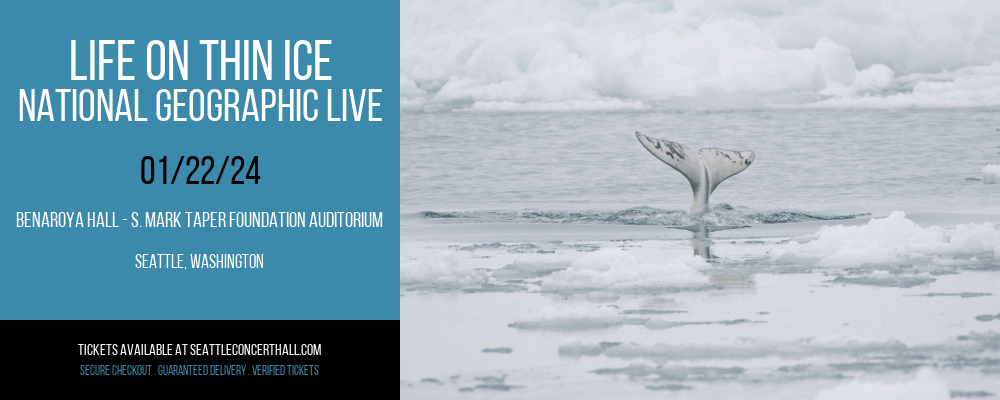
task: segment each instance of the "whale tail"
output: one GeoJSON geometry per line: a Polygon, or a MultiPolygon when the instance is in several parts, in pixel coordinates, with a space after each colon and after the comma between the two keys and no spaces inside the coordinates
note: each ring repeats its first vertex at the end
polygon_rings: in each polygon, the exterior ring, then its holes
{"type": "Polygon", "coordinates": [[[753,161],[755,156],[753,151],[736,151],[713,148],[703,148],[696,153],[684,145],[674,142],[652,138],[636,132],[636,136],[640,143],[654,156],[672,167],[686,177],[690,183],[693,193],[691,212],[708,212],[708,197],[722,181],[745,170],[753,161]]]}

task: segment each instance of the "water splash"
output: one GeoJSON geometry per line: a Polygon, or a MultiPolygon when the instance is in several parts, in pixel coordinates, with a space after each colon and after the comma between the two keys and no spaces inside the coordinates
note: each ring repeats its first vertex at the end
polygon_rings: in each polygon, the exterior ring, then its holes
{"type": "Polygon", "coordinates": [[[524,210],[518,211],[506,210],[466,211],[425,211],[417,213],[418,217],[429,219],[463,219],[469,222],[494,223],[536,223],[581,224],[644,225],[673,226],[741,226],[811,221],[840,220],[863,217],[871,214],[837,214],[791,210],[747,210],[737,209],[727,204],[721,204],[711,208],[709,213],[691,213],[681,210],[671,210],[648,207],[635,207],[618,210],[584,210],[574,211],[552,210],[524,210]]]}

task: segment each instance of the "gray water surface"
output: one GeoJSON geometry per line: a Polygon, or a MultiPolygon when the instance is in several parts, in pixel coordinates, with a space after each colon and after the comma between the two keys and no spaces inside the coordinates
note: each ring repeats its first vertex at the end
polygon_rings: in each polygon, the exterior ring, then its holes
{"type": "Polygon", "coordinates": [[[755,151],[757,157],[749,169],[721,184],[711,197],[712,205],[724,203],[749,210],[790,210],[842,214],[885,214],[894,211],[1000,212],[1000,185],[983,184],[981,168],[987,164],[1000,164],[1000,111],[990,109],[837,110],[770,109],[730,111],[676,111],[604,113],[478,113],[471,112],[405,113],[401,114],[400,207],[403,215],[421,211],[522,210],[607,212],[645,206],[670,211],[688,210],[692,193],[687,180],[644,150],[635,138],[634,131],[684,144],[695,150],[708,147],[755,151]]]}

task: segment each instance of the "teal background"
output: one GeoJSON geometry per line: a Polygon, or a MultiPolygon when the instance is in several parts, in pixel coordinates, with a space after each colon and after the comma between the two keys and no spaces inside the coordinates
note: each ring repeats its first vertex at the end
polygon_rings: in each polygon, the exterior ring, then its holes
{"type": "MultiPolygon", "coordinates": [[[[56,4],[16,3],[4,7],[2,28],[6,39],[0,91],[0,170],[4,171],[0,200],[2,257],[0,261],[0,319],[398,319],[397,282],[399,157],[399,104],[398,99],[399,3],[336,3],[242,2],[222,6],[213,2],[167,3],[56,4]],[[314,102],[321,115],[315,122],[278,122],[273,111],[266,122],[209,121],[159,122],[155,114],[155,93],[160,88],[238,89],[243,97],[247,88],[255,88],[260,109],[260,89],[316,89],[322,98],[330,87],[338,98],[341,88],[379,88],[375,121],[347,122],[326,122],[325,101],[314,102]],[[283,211],[382,211],[383,228],[133,228],[124,220],[134,211],[283,211]],[[260,183],[208,185],[183,185],[190,167],[183,167],[174,185],[140,182],[140,160],[147,155],[157,160],[167,155],[171,174],[179,156],[212,156],[216,159],[215,177],[225,156],[259,157],[260,183]],[[59,121],[57,88],[100,89],[140,89],[140,109],[147,122],[59,121]],[[205,81],[205,50],[201,39],[273,41],[273,80],[234,81],[231,63],[226,81],[220,81],[217,68],[211,81],[205,81]],[[187,262],[190,253],[264,253],[265,269],[234,269],[183,270],[134,268],[135,253],[184,253],[187,262]],[[77,39],[78,75],[87,75],[89,39],[132,39],[136,43],[126,47],[126,71],[135,81],[117,81],[117,64],[107,64],[104,81],[74,81],[70,79],[70,43],[77,39]],[[284,41],[331,39],[322,55],[331,59],[322,69],[333,80],[284,81],[284,45],[284,41]],[[151,81],[146,75],[146,45],[150,40],[189,40],[189,79],[151,81]],[[119,228],[15,228],[16,211],[116,212],[119,228]],[[56,122],[19,122],[18,94],[20,89],[50,89],[56,122]]],[[[117,46],[107,46],[108,58],[116,57],[117,46]]],[[[231,177],[235,169],[229,165],[225,175],[231,177]]]]}

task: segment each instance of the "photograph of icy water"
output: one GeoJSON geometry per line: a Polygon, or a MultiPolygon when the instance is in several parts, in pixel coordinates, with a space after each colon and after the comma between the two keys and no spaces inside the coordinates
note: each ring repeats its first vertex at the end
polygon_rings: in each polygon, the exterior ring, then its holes
{"type": "Polygon", "coordinates": [[[597,2],[403,2],[401,7],[400,240],[400,397],[410,399],[472,398],[889,399],[1000,398],[1000,143],[1000,8],[989,2],[967,2],[960,6],[918,2],[597,2]],[[711,194],[709,212],[691,213],[692,187],[685,177],[655,157],[636,139],[636,132],[698,148],[752,150],[756,157],[747,169],[721,183],[711,194]]]}

